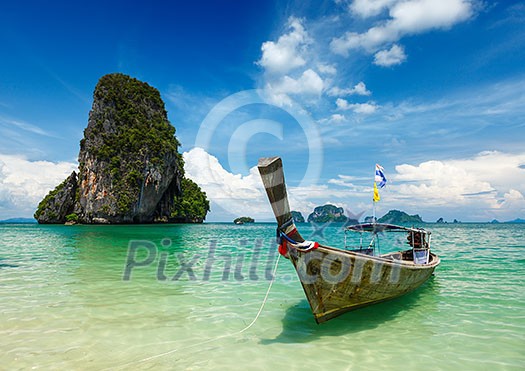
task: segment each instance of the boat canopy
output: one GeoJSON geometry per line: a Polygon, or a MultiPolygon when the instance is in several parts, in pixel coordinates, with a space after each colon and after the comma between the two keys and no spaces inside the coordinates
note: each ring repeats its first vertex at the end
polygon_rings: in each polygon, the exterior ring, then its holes
{"type": "Polygon", "coordinates": [[[414,228],[395,225],[391,224],[377,223],[366,223],[362,224],[358,224],[349,226],[344,229],[346,230],[358,232],[370,232],[374,233],[387,232],[410,232],[417,233],[430,234],[431,233],[421,228],[414,228]]]}

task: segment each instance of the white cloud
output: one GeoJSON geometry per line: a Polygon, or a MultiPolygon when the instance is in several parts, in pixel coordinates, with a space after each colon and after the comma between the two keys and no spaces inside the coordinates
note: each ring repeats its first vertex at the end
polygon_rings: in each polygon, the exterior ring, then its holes
{"type": "Polygon", "coordinates": [[[375,112],[377,110],[378,106],[372,103],[373,104],[367,103],[357,103],[359,104],[354,104],[350,105],[355,113],[364,114],[371,114],[375,112]]]}
{"type": "MultiPolygon", "coordinates": [[[[370,186],[366,186],[358,185],[353,182],[357,181],[362,181],[363,179],[352,176],[344,175],[339,174],[337,178],[328,180],[328,183],[347,188],[353,192],[362,194],[370,191],[371,190],[370,186]]],[[[370,179],[365,179],[366,181],[370,181],[370,179]]]]}
{"type": "Polygon", "coordinates": [[[354,49],[358,49],[360,46],[359,34],[355,32],[346,32],[343,36],[332,39],[330,43],[330,48],[333,53],[348,57],[349,53],[349,50],[354,49]]]}
{"type": "Polygon", "coordinates": [[[329,116],[329,117],[318,120],[318,123],[323,125],[338,124],[339,124],[346,121],[346,117],[344,115],[337,113],[329,116]]]}
{"type": "Polygon", "coordinates": [[[466,194],[485,194],[495,191],[491,184],[482,178],[475,177],[469,169],[461,164],[456,164],[448,162],[436,161],[427,161],[416,166],[405,164],[396,166],[397,173],[392,179],[401,183],[395,187],[399,195],[410,195],[416,199],[425,199],[425,203],[434,203],[441,204],[451,202],[457,203],[467,201],[466,194]]]}
{"type": "Polygon", "coordinates": [[[182,154],[185,162],[185,170],[186,176],[196,182],[206,193],[208,197],[212,202],[211,208],[213,213],[214,204],[219,206],[232,215],[232,216],[249,215],[255,218],[264,217],[269,217],[268,211],[272,210],[264,202],[266,198],[262,184],[259,176],[256,167],[250,168],[250,174],[245,176],[238,174],[233,174],[224,169],[216,157],[211,155],[201,148],[194,148],[189,151],[182,154]]]}
{"type": "Polygon", "coordinates": [[[410,1],[397,2],[390,10],[390,16],[392,17],[391,28],[399,31],[400,34],[415,34],[427,31],[433,29],[446,29],[471,17],[473,12],[471,0],[414,0],[410,1]]]}
{"type": "Polygon", "coordinates": [[[39,202],[49,191],[53,189],[75,170],[77,169],[77,163],[63,162],[55,163],[47,161],[30,161],[21,156],[9,155],[0,154],[0,218],[5,218],[21,216],[26,217],[32,216],[39,202]]]}
{"type": "Polygon", "coordinates": [[[485,180],[501,192],[505,192],[509,191],[511,187],[520,190],[520,192],[525,193],[525,169],[522,168],[525,163],[525,153],[519,154],[513,154],[496,151],[485,151],[480,153],[472,159],[460,160],[451,160],[450,165],[468,168],[469,173],[476,178],[485,180]]]}
{"type": "Polygon", "coordinates": [[[525,169],[521,168],[525,162],[525,153],[519,154],[511,154],[491,151],[481,153],[470,159],[461,159],[445,161],[429,161],[421,163],[417,166],[405,164],[396,166],[397,174],[392,176],[393,184],[391,186],[396,198],[413,201],[406,201],[423,204],[427,207],[432,206],[438,207],[463,208],[467,207],[478,213],[484,213],[488,221],[492,217],[497,217],[504,220],[521,215],[525,212],[525,200],[522,195],[525,191],[525,169]]]}
{"type": "MultiPolygon", "coordinates": [[[[406,35],[413,35],[423,33],[435,29],[448,29],[454,25],[470,18],[473,14],[473,5],[471,0],[407,0],[409,1],[386,2],[377,2],[382,8],[389,7],[389,18],[363,33],[347,32],[342,36],[332,39],[330,46],[333,52],[347,57],[350,50],[361,48],[370,53],[374,52],[385,45],[399,40],[406,35]]],[[[369,6],[369,13],[363,9],[362,14],[375,14],[369,6]]]]}
{"type": "Polygon", "coordinates": [[[390,49],[386,50],[382,50],[376,53],[374,57],[374,64],[381,66],[387,67],[403,63],[406,59],[406,55],[403,48],[395,43],[390,49]]]}
{"type": "Polygon", "coordinates": [[[299,95],[303,94],[310,95],[319,95],[322,93],[324,84],[322,79],[316,72],[309,68],[308,70],[304,71],[298,79],[294,79],[288,76],[284,76],[281,80],[276,83],[268,85],[269,89],[275,93],[280,94],[294,94],[299,95]]]}
{"type": "MultiPolygon", "coordinates": [[[[381,213],[393,208],[412,213],[420,213],[424,220],[436,220],[440,215],[451,220],[455,218],[466,221],[489,221],[496,218],[502,222],[525,216],[525,153],[512,154],[493,151],[486,151],[469,158],[440,161],[430,160],[414,165],[402,164],[386,170],[388,182],[386,187],[380,190],[382,199],[379,205],[381,213]]],[[[371,196],[370,178],[365,178],[338,174],[337,178],[328,180],[328,184],[346,189],[346,195],[338,201],[343,200],[351,205],[357,205],[371,196]]],[[[331,189],[326,189],[326,197],[338,198],[339,194],[331,189]]]]}
{"type": "Polygon", "coordinates": [[[267,95],[271,102],[279,106],[292,105],[291,95],[295,95],[295,98],[311,100],[313,98],[318,99],[324,90],[329,79],[325,80],[313,69],[315,68],[325,76],[334,76],[337,72],[336,65],[307,60],[308,58],[312,59],[312,55],[308,55],[307,50],[309,44],[313,43],[302,23],[301,19],[290,17],[287,24],[287,32],[279,37],[278,42],[270,41],[264,42],[261,48],[263,57],[256,63],[265,68],[264,85],[267,95]]]}
{"type": "Polygon", "coordinates": [[[307,33],[300,19],[291,16],[288,21],[287,28],[289,32],[280,36],[277,42],[271,41],[264,42],[261,47],[262,57],[257,63],[271,73],[286,73],[298,67],[304,66],[307,63],[302,55],[310,41],[307,33]]]}
{"type": "Polygon", "coordinates": [[[418,184],[419,190],[431,191],[435,186],[435,192],[429,192],[428,197],[439,199],[446,199],[450,194],[454,198],[462,198],[489,192],[496,192],[501,196],[513,189],[517,189],[521,192],[525,192],[525,170],[519,167],[525,164],[525,154],[511,154],[494,151],[479,152],[474,158],[443,161],[427,161],[416,166],[405,164],[396,166],[397,175],[393,178],[397,181],[418,184]]]}
{"type": "MultiPolygon", "coordinates": [[[[522,217],[525,210],[525,198],[522,193],[514,189],[510,189],[507,193],[504,194],[502,202],[499,204],[499,208],[503,210],[503,211],[508,210],[520,210],[518,215],[522,217]]],[[[510,218],[514,218],[511,215],[510,218]]]]}
{"type": "Polygon", "coordinates": [[[371,94],[372,93],[368,90],[367,90],[366,86],[363,82],[359,82],[359,83],[355,85],[353,89],[353,93],[360,95],[364,95],[367,96],[371,94]]]}
{"type": "Polygon", "coordinates": [[[332,114],[330,117],[330,122],[333,123],[339,123],[345,121],[345,116],[340,114],[332,114]]]}
{"type": "Polygon", "coordinates": [[[318,67],[319,72],[324,74],[333,75],[337,74],[337,70],[335,66],[330,64],[319,64],[318,67]]]}
{"type": "Polygon", "coordinates": [[[345,120],[345,119],[344,115],[338,114],[332,114],[334,115],[330,115],[332,116],[330,117],[332,121],[336,122],[340,122],[345,120]]]}
{"type": "Polygon", "coordinates": [[[341,96],[356,95],[367,96],[371,95],[371,93],[366,87],[365,83],[361,81],[351,88],[347,88],[343,89],[336,86],[331,88],[327,92],[329,96],[341,96]]]}
{"type": "Polygon", "coordinates": [[[320,97],[324,89],[325,82],[323,80],[316,72],[311,69],[304,71],[296,80],[288,75],[276,80],[268,82],[265,88],[267,94],[270,101],[278,106],[292,106],[292,101],[289,95],[294,95],[299,98],[310,100],[313,98],[316,100],[320,97]]]}
{"type": "Polygon", "coordinates": [[[336,101],[336,105],[338,109],[345,110],[346,110],[350,109],[350,105],[347,100],[340,98],[339,97],[336,101]]]}
{"type": "Polygon", "coordinates": [[[375,112],[379,107],[374,103],[350,103],[346,100],[339,97],[336,101],[336,105],[338,109],[345,111],[347,110],[351,110],[356,113],[361,114],[371,114],[375,112]]]}
{"type": "Polygon", "coordinates": [[[355,0],[350,4],[349,8],[352,13],[361,17],[365,18],[378,15],[383,11],[399,0],[355,0]]]}

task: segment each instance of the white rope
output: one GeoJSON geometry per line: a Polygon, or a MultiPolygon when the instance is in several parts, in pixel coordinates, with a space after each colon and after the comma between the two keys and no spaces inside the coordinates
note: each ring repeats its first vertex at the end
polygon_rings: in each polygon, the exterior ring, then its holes
{"type": "Polygon", "coordinates": [[[181,350],[183,350],[210,343],[218,340],[242,334],[253,326],[256,322],[261,314],[264,307],[266,303],[273,284],[275,280],[277,270],[280,257],[279,253],[272,273],[272,278],[270,282],[264,298],[262,303],[255,317],[251,323],[241,330],[237,332],[229,334],[219,336],[215,338],[211,339],[184,347],[173,349],[169,351],[163,353],[148,357],[122,365],[116,367],[123,367],[139,363],[150,361],[157,358],[163,357],[181,350]]]}

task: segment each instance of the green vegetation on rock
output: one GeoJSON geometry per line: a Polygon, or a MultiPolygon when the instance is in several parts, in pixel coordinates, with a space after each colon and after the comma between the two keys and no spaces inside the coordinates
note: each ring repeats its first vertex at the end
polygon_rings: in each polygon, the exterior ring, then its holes
{"type": "Polygon", "coordinates": [[[54,203],[56,195],[61,191],[63,190],[67,182],[67,179],[66,179],[52,190],[41,200],[35,213],[34,214],[34,218],[38,220],[43,214],[45,210],[49,208],[52,202],[53,203],[54,203]]]}
{"type": "Polygon", "coordinates": [[[75,209],[75,196],[78,190],[77,177],[76,173],[72,172],[70,176],[47,194],[39,204],[34,216],[35,219],[40,223],[48,223],[53,224],[60,223],[64,223],[67,214],[71,214],[75,209]]]}
{"type": "Polygon", "coordinates": [[[316,207],[313,212],[308,217],[308,222],[320,223],[335,222],[346,222],[347,218],[344,214],[343,208],[339,207],[329,204],[325,205],[316,207]]]}
{"type": "Polygon", "coordinates": [[[180,197],[176,197],[173,211],[170,217],[176,220],[190,222],[201,222],[205,219],[207,212],[211,209],[205,192],[203,192],[197,184],[188,178],[183,178],[181,186],[182,190],[182,194],[180,197]]]}
{"type": "Polygon", "coordinates": [[[380,223],[399,224],[413,224],[424,223],[424,222],[419,215],[410,215],[402,211],[396,210],[391,210],[377,221],[380,223]]]}
{"type": "Polygon", "coordinates": [[[291,214],[294,222],[297,223],[303,223],[306,221],[301,213],[302,212],[295,211],[291,211],[291,214]]]}
{"type": "Polygon", "coordinates": [[[74,222],[74,223],[78,222],[79,218],[77,214],[76,213],[72,213],[67,215],[66,214],[65,220],[66,218],[66,222],[74,222]]]}

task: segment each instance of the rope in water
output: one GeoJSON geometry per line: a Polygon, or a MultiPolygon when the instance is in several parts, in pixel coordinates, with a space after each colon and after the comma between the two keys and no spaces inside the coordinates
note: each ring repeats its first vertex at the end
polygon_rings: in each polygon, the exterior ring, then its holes
{"type": "Polygon", "coordinates": [[[242,334],[253,326],[256,322],[260,316],[266,303],[273,284],[275,280],[277,270],[280,257],[278,253],[276,262],[272,273],[272,277],[262,303],[255,317],[250,324],[241,330],[237,332],[229,334],[222,335],[215,338],[209,339],[205,341],[179,348],[173,349],[169,351],[163,353],[148,357],[132,362],[122,365],[116,367],[123,367],[139,363],[150,361],[157,358],[163,357],[181,350],[183,350],[210,343],[218,340],[242,334]]]}

